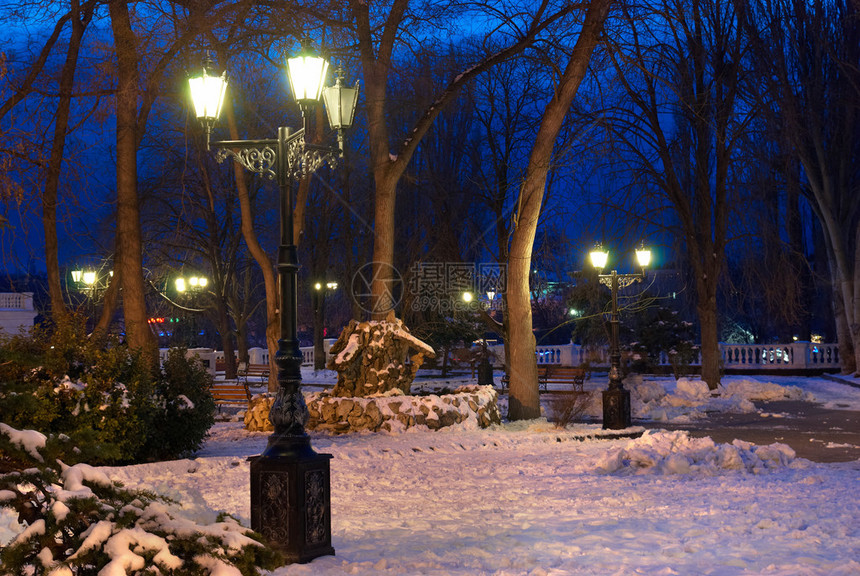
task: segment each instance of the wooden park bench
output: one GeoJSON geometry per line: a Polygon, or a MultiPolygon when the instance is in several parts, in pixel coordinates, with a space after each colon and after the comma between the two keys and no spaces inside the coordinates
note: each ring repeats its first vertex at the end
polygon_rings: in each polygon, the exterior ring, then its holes
{"type": "MultiPolygon", "coordinates": [[[[571,387],[565,391],[584,392],[584,382],[590,375],[588,368],[584,366],[573,367],[554,365],[542,365],[538,367],[538,374],[539,390],[544,392],[548,391],[548,384],[558,384],[571,387]]],[[[503,389],[507,389],[509,385],[509,376],[506,372],[501,379],[503,389]]]]}
{"type": "Polygon", "coordinates": [[[571,390],[575,392],[583,392],[584,382],[589,376],[588,368],[583,366],[573,367],[553,365],[538,366],[538,372],[539,386],[542,391],[548,391],[548,384],[559,384],[565,386],[564,390],[571,390]]]}
{"type": "Polygon", "coordinates": [[[248,407],[251,399],[251,395],[246,383],[231,381],[216,381],[211,385],[210,390],[216,405],[220,409],[224,406],[231,406],[248,407]]]}
{"type": "Polygon", "coordinates": [[[245,385],[247,385],[249,377],[261,382],[268,380],[270,369],[268,364],[255,364],[240,362],[238,366],[237,374],[239,379],[244,381],[245,385]]]}

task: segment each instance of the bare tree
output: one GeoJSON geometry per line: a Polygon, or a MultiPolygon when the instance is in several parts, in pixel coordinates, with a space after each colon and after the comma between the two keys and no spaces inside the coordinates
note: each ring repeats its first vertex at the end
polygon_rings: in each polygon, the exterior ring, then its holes
{"type": "MultiPolygon", "coordinates": [[[[387,94],[396,49],[407,45],[419,28],[427,26],[441,27],[453,21],[452,14],[458,14],[463,5],[455,2],[441,6],[425,6],[425,13],[411,0],[394,0],[390,6],[380,11],[371,10],[371,4],[362,0],[350,0],[364,80],[370,149],[370,167],[374,178],[375,196],[373,268],[371,289],[375,319],[383,318],[393,306],[389,293],[394,262],[396,198],[398,184],[419,145],[445,105],[453,100],[460,89],[489,68],[520,53],[550,27],[578,8],[578,4],[565,3],[556,11],[548,0],[542,0],[530,9],[523,6],[521,12],[504,22],[497,22],[497,35],[512,38],[500,48],[477,55],[475,61],[456,73],[452,71],[447,84],[439,90],[429,106],[416,112],[412,128],[399,138],[393,135],[388,123],[392,110],[387,94]],[[413,27],[408,41],[404,30],[413,27]]],[[[501,7],[497,14],[506,12],[501,7]]]]}
{"type": "Polygon", "coordinates": [[[803,170],[802,191],[809,200],[823,229],[833,292],[833,304],[843,373],[855,372],[860,364],[860,270],[857,246],[860,239],[860,173],[857,160],[860,150],[860,109],[857,104],[860,97],[860,7],[855,0],[841,0],[805,2],[798,0],[756,0],[745,14],[747,27],[753,40],[753,54],[759,81],[759,99],[771,122],[780,127],[782,141],[793,153],[803,170]]]}
{"type": "Polygon", "coordinates": [[[507,304],[509,312],[511,367],[508,417],[512,420],[529,419],[540,417],[540,407],[532,316],[529,282],[532,252],[545,189],[557,138],[587,70],[612,5],[612,0],[595,0],[588,3],[580,32],[561,75],[555,83],[556,87],[552,99],[546,104],[518,197],[507,267],[507,304]]]}
{"type": "Polygon", "coordinates": [[[718,325],[717,292],[724,265],[733,184],[730,170],[736,158],[739,142],[756,111],[740,100],[746,47],[735,3],[712,0],[659,0],[637,8],[626,7],[623,24],[614,34],[611,56],[622,93],[618,102],[600,114],[622,158],[631,167],[635,186],[650,186],[659,193],[656,203],[662,202],[675,212],[686,247],[687,258],[694,277],[702,349],[702,376],[712,390],[720,383],[720,359],[718,325]]]}

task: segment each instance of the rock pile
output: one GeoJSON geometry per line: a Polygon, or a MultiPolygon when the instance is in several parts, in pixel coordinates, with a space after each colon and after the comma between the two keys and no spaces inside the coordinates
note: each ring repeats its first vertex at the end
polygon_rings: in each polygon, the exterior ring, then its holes
{"type": "Polygon", "coordinates": [[[253,397],[244,415],[244,424],[246,429],[250,431],[273,431],[274,427],[269,420],[269,413],[273,404],[275,399],[274,395],[266,394],[260,394],[253,397]]]}
{"type": "Polygon", "coordinates": [[[432,357],[436,354],[430,346],[413,336],[405,325],[391,313],[385,321],[372,321],[360,322],[353,320],[343,331],[330,350],[331,358],[327,367],[338,372],[338,381],[333,391],[333,396],[352,397],[365,397],[387,393],[392,390],[409,390],[416,373],[426,357],[432,357]],[[410,349],[415,349],[416,353],[407,360],[410,349]]]}
{"type": "MultiPolygon", "coordinates": [[[[464,386],[449,394],[420,396],[404,395],[398,390],[370,398],[348,398],[333,396],[328,391],[309,394],[306,398],[310,417],[306,427],[310,430],[322,430],[337,434],[362,431],[378,431],[399,432],[415,426],[425,426],[432,430],[454,425],[476,428],[483,428],[502,422],[497,404],[498,394],[491,386],[464,386]]],[[[268,419],[268,413],[274,400],[274,396],[260,395],[254,397],[244,417],[245,427],[251,431],[272,431],[273,427],[268,419]]]]}
{"type": "Polygon", "coordinates": [[[368,398],[347,398],[335,396],[326,392],[315,393],[308,396],[308,408],[310,416],[307,426],[308,430],[323,430],[335,433],[342,433],[362,431],[380,431],[397,432],[416,426],[425,426],[433,430],[457,424],[482,429],[502,421],[497,404],[498,394],[491,386],[463,386],[451,394],[420,396],[404,395],[398,390],[368,398]]]}

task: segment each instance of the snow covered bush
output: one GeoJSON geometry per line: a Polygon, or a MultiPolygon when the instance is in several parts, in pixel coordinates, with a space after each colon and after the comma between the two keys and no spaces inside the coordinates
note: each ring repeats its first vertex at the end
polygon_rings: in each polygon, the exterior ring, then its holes
{"type": "Polygon", "coordinates": [[[69,440],[44,435],[32,430],[21,431],[0,423],[0,506],[15,511],[23,528],[11,542],[1,542],[0,565],[3,574],[67,576],[132,576],[178,574],[185,576],[256,575],[260,569],[271,570],[281,563],[280,555],[262,544],[260,536],[243,527],[232,517],[221,515],[212,523],[200,524],[181,516],[171,501],[150,492],[124,489],[99,470],[86,464],[66,465],[48,455],[69,440]]]}
{"type": "Polygon", "coordinates": [[[0,350],[0,421],[17,428],[34,429],[46,434],[65,434],[72,438],[93,464],[144,461],[178,456],[197,449],[214,421],[215,407],[209,392],[211,377],[196,361],[186,359],[183,350],[173,351],[162,369],[154,370],[142,357],[113,339],[98,341],[88,338],[81,322],[72,321],[58,325],[51,333],[39,333],[31,340],[17,337],[4,342],[0,350]]]}

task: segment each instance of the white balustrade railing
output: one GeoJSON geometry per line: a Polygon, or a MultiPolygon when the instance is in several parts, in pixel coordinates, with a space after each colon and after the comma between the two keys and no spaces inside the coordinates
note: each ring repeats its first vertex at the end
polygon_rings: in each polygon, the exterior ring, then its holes
{"type": "MultiPolygon", "coordinates": [[[[251,364],[269,364],[269,353],[267,348],[256,347],[249,349],[249,360],[251,364]]],[[[302,355],[302,366],[314,366],[314,346],[306,346],[299,349],[302,355]]],[[[327,354],[335,340],[333,339],[326,339],[324,342],[324,349],[327,354]]]]}
{"type": "MultiPolygon", "coordinates": [[[[754,370],[793,369],[840,369],[838,345],[804,342],[795,342],[791,344],[720,344],[722,367],[725,369],[754,370]]],[[[608,346],[588,347],[572,344],[567,345],[536,346],[536,358],[538,365],[551,365],[576,366],[586,363],[594,367],[609,367],[609,355],[608,346]]],[[[268,350],[264,348],[250,348],[249,352],[251,364],[268,364],[268,350]]],[[[504,346],[500,344],[487,347],[495,357],[494,365],[498,367],[505,365],[504,346]]],[[[314,366],[314,351],[313,346],[301,347],[302,366],[314,366]]],[[[668,353],[661,353],[658,366],[671,366],[668,353]]],[[[701,365],[700,354],[689,365],[694,366],[701,365]]],[[[212,363],[219,353],[223,358],[223,353],[214,352],[212,363]]],[[[326,353],[331,346],[327,342],[326,353]]]]}
{"type": "MultiPolygon", "coordinates": [[[[720,344],[722,367],[726,369],[747,369],[751,370],[780,369],[834,369],[840,367],[837,345],[805,342],[795,342],[790,344],[720,344]]],[[[576,366],[585,363],[598,367],[609,367],[609,353],[608,346],[588,347],[572,344],[536,347],[536,358],[538,365],[553,365],[576,366]]],[[[495,366],[504,366],[504,345],[495,345],[490,348],[495,356],[495,366]]],[[[663,352],[657,365],[664,366],[671,366],[669,354],[663,352]]],[[[701,366],[701,356],[698,352],[690,363],[691,366],[701,366]]]]}
{"type": "Polygon", "coordinates": [[[32,330],[37,314],[33,304],[33,293],[29,292],[22,293],[0,293],[0,333],[4,333],[8,335],[27,334],[32,330]]]}
{"type": "MultiPolygon", "coordinates": [[[[216,375],[216,362],[219,355],[223,360],[223,352],[218,352],[209,348],[195,348],[186,350],[186,357],[197,357],[211,375],[216,375]]],[[[159,348],[159,358],[162,363],[167,359],[170,349],[168,348],[159,348]]]]}
{"type": "Polygon", "coordinates": [[[33,299],[33,292],[26,292],[24,293],[0,293],[0,309],[5,310],[34,310],[33,299]]]}

